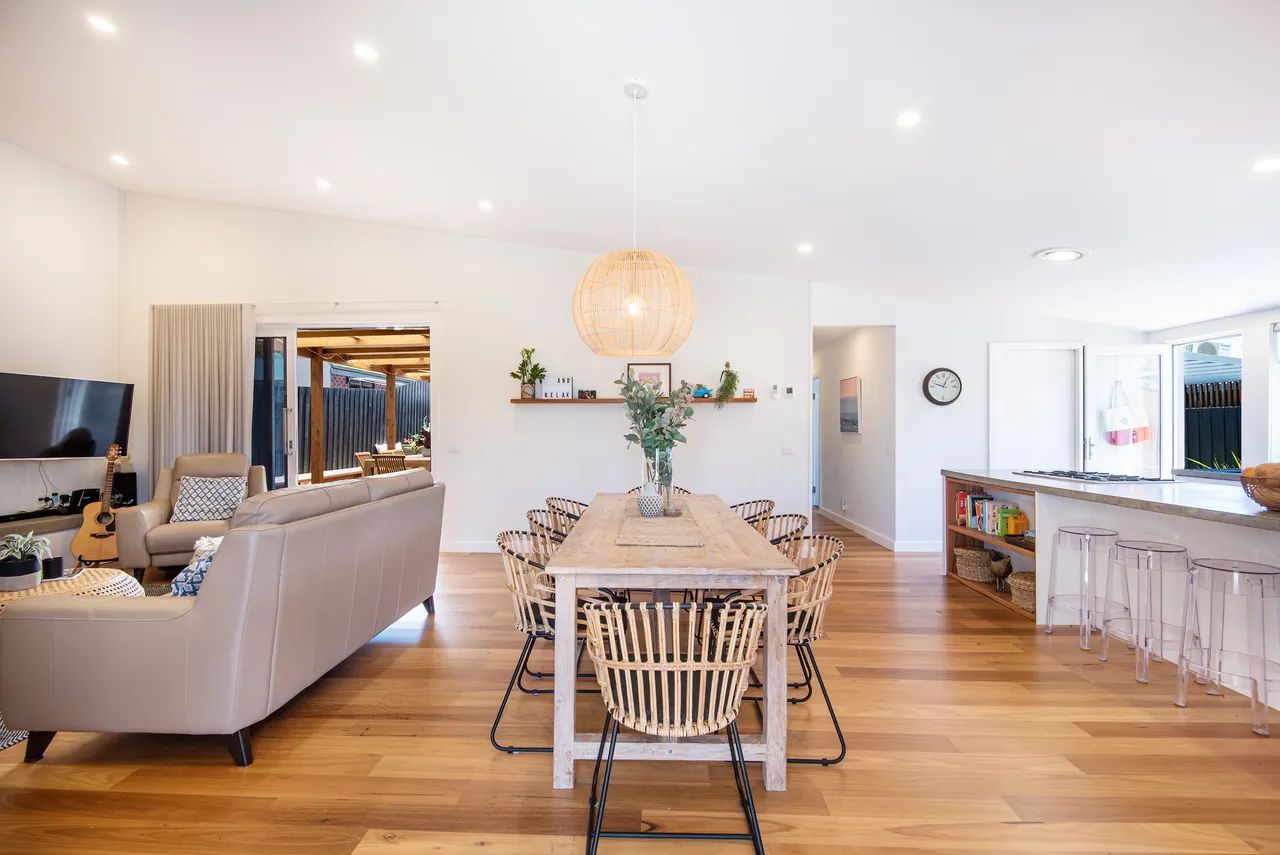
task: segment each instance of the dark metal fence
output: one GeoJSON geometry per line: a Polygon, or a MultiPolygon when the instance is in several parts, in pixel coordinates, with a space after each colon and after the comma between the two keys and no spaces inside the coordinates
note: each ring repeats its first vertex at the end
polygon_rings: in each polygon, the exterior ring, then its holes
{"type": "MultiPolygon", "coordinates": [[[[375,444],[386,442],[386,397],[384,389],[325,388],[324,393],[325,426],[324,430],[325,470],[354,468],[358,465],[354,456],[356,451],[372,451],[375,444]]],[[[398,437],[402,439],[417,432],[430,414],[430,384],[426,382],[411,382],[396,388],[396,423],[398,437]]],[[[300,385],[298,392],[299,473],[310,473],[310,387],[300,385]]]]}
{"type": "Polygon", "coordinates": [[[1239,406],[1192,407],[1185,410],[1185,422],[1184,441],[1187,469],[1239,469],[1242,443],[1241,410],[1239,406]]]}

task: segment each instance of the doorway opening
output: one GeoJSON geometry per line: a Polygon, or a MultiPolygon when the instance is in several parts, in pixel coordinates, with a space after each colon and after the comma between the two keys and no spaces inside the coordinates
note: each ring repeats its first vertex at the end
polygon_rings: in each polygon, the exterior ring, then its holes
{"type": "Polygon", "coordinates": [[[256,341],[252,423],[252,462],[265,465],[272,488],[356,478],[386,469],[431,468],[430,330],[426,326],[409,328],[390,327],[261,329],[256,341]],[[379,458],[387,454],[399,460],[379,458]]]}

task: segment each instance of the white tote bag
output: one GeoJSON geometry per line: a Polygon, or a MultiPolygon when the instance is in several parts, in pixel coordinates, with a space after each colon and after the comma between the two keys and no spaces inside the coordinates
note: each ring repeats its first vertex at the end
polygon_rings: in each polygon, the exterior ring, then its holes
{"type": "Polygon", "coordinates": [[[1110,407],[1102,410],[1102,420],[1108,443],[1117,446],[1127,446],[1142,442],[1150,438],[1150,426],[1148,416],[1144,406],[1139,403],[1130,403],[1122,382],[1118,380],[1113,385],[1110,407]]]}

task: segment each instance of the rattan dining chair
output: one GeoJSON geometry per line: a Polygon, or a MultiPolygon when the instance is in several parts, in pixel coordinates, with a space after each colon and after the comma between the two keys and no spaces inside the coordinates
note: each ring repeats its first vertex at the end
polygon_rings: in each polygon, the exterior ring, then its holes
{"type": "Polygon", "coordinates": [[[404,454],[395,452],[380,452],[372,454],[375,474],[383,474],[407,471],[404,454]]]}
{"type": "MultiPolygon", "coordinates": [[[[552,750],[550,746],[519,746],[498,744],[497,732],[513,689],[535,696],[542,694],[544,690],[526,688],[522,679],[525,674],[540,679],[553,674],[530,671],[527,664],[535,644],[539,639],[554,643],[555,633],[555,611],[554,582],[545,572],[546,565],[561,543],[560,539],[543,531],[511,531],[500,532],[497,539],[504,566],[504,578],[512,600],[516,629],[525,633],[527,637],[491,729],[490,740],[494,748],[505,753],[546,753],[552,750]]],[[[578,653],[580,660],[585,648],[585,631],[581,604],[609,595],[587,591],[579,591],[579,608],[576,624],[571,631],[582,638],[578,653]]],[[[599,689],[577,689],[577,694],[598,694],[599,689]]],[[[590,678],[589,673],[576,676],[590,678]]]]}
{"type": "Polygon", "coordinates": [[[567,520],[561,515],[548,509],[529,509],[526,514],[531,530],[539,532],[562,542],[569,532],[567,520]]]}
{"type": "MultiPolygon", "coordinates": [[[[673,486],[672,489],[676,494],[685,495],[691,495],[691,490],[677,486],[673,486]]],[[[642,486],[638,486],[628,491],[628,494],[640,494],[643,490],[643,484],[642,486]]]]}
{"type": "Polygon", "coordinates": [[[797,559],[800,539],[809,523],[808,517],[801,514],[785,514],[775,515],[771,514],[757,519],[753,524],[757,531],[793,561],[797,559]]]}
{"type": "Polygon", "coordinates": [[[587,854],[595,855],[601,838],[751,840],[757,855],[764,851],[736,720],[757,650],[768,607],[752,601],[729,604],[588,603],[584,607],[588,647],[606,709],[589,800],[587,854]],[[602,826],[619,732],[621,726],[660,739],[691,737],[726,731],[730,760],[749,830],[747,834],[651,832],[604,832],[602,826]],[[600,767],[606,756],[606,741],[608,746],[603,778],[600,767]]]}
{"type": "Polygon", "coordinates": [[[749,523],[755,523],[760,519],[773,513],[775,506],[775,501],[770,499],[755,499],[729,506],[734,511],[749,523]]]}
{"type": "MultiPolygon", "coordinates": [[[[844,548],[843,541],[833,537],[820,535],[800,538],[794,561],[801,572],[788,580],[787,603],[787,645],[795,649],[800,663],[803,681],[788,683],[788,689],[805,689],[805,695],[787,699],[790,704],[804,703],[813,696],[812,681],[816,678],[840,745],[840,752],[835,758],[788,758],[789,763],[829,766],[837,764],[846,757],[846,743],[832,703],[810,644],[823,636],[825,610],[833,592],[834,573],[844,548]]],[[[750,697],[753,702],[760,702],[760,697],[750,697]]],[[[754,682],[752,688],[760,688],[754,682]]]]}
{"type": "Polygon", "coordinates": [[[588,507],[587,503],[560,497],[549,497],[545,500],[549,510],[555,513],[562,515],[565,519],[567,531],[573,527],[588,507]]]}

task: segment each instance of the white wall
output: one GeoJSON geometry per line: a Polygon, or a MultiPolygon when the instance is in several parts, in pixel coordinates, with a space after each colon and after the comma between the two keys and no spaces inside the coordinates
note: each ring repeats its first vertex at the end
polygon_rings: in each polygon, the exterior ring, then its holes
{"type": "Polygon", "coordinates": [[[1242,465],[1250,466],[1270,460],[1280,460],[1280,374],[1273,343],[1271,325],[1280,321],[1280,306],[1272,309],[1147,333],[1147,341],[1154,343],[1175,343],[1227,333],[1239,332],[1243,336],[1241,421],[1242,437],[1242,465]]]}
{"type": "Polygon", "coordinates": [[[820,489],[820,505],[824,513],[887,548],[894,549],[896,537],[895,502],[895,395],[895,328],[888,326],[858,327],[814,352],[814,370],[819,379],[820,489]],[[860,434],[841,433],[839,421],[840,380],[855,376],[862,378],[862,417],[860,434]]]}
{"type": "MultiPolygon", "coordinates": [[[[353,317],[425,320],[432,326],[433,470],[449,486],[443,547],[450,550],[491,549],[498,530],[525,526],[524,512],[554,494],[589,500],[596,492],[626,490],[640,481],[641,457],[621,440],[626,424],[622,406],[519,406],[508,403],[519,391],[509,376],[522,347],[534,347],[549,372],[573,374],[576,386],[610,396],[627,360],[597,357],[582,344],[571,319],[572,292],[592,255],[367,223],[209,203],[130,194],[125,197],[122,245],[122,302],[121,370],[125,379],[138,384],[132,445],[136,460],[145,460],[148,438],[147,336],[147,306],[157,303],[228,302],[309,304],[298,310],[342,320],[353,317]],[[369,302],[412,301],[380,309],[369,302]]],[[[756,405],[730,405],[721,411],[701,406],[675,459],[676,481],[696,491],[716,492],[730,502],[772,496],[782,511],[808,511],[809,347],[809,289],[807,283],[686,268],[696,292],[697,317],[691,337],[672,359],[675,378],[715,385],[725,358],[762,398],[756,405]],[[771,399],[768,390],[774,383],[799,390],[793,398],[771,399]]]]}
{"type": "Polygon", "coordinates": [[[942,468],[986,468],[988,451],[988,345],[993,342],[1034,341],[1077,341],[1096,344],[1142,343],[1145,335],[1128,329],[1034,316],[1011,307],[1017,295],[1000,295],[998,307],[974,306],[971,297],[948,302],[903,300],[870,287],[814,282],[812,296],[814,325],[893,325],[896,331],[896,435],[895,546],[898,551],[941,551],[942,518],[942,468]],[[960,375],[964,389],[959,400],[943,408],[929,403],[920,389],[925,374],[937,367],[950,367],[960,375]]]}
{"type": "MultiPolygon", "coordinates": [[[[0,371],[111,380],[119,379],[118,297],[119,195],[114,189],[0,140],[0,293],[6,322],[0,340],[0,371]]],[[[49,494],[36,463],[0,460],[0,515],[39,507],[37,497],[49,494]]],[[[100,460],[45,462],[44,473],[62,493],[80,487],[101,486],[105,464],[100,460]]]]}

